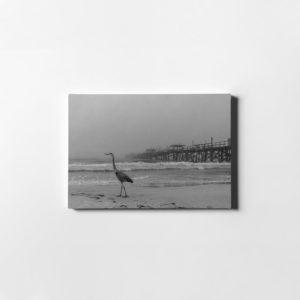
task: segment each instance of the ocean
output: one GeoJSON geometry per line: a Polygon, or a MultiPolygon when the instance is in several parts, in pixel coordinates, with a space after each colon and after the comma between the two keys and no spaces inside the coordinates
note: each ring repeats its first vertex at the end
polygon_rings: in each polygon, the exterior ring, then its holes
{"type": "MultiPolygon", "coordinates": [[[[231,163],[225,163],[210,162],[206,163],[180,162],[122,162],[117,164],[118,169],[125,172],[128,176],[132,178],[135,186],[155,188],[168,187],[176,187],[193,186],[213,184],[231,184],[231,163]]],[[[115,175],[111,163],[100,161],[74,160],[69,163],[69,185],[81,187],[94,185],[103,186],[114,185],[119,186],[120,184],[115,175]]]]}

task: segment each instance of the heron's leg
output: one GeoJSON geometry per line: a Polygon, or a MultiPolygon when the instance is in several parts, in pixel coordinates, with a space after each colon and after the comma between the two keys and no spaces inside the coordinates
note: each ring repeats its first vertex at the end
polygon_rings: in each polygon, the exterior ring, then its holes
{"type": "Polygon", "coordinates": [[[126,191],[124,184],[123,186],[125,194],[125,197],[128,197],[126,191]]]}
{"type": "Polygon", "coordinates": [[[122,194],[123,184],[121,184],[121,188],[119,197],[122,197],[122,194]]]}

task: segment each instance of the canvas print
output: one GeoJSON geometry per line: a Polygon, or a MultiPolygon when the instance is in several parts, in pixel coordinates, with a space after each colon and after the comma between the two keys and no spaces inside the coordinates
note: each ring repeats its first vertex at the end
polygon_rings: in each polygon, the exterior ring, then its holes
{"type": "Polygon", "coordinates": [[[69,150],[68,207],[75,209],[229,209],[236,208],[235,200],[236,188],[232,185],[237,184],[235,178],[236,144],[233,99],[230,94],[191,95],[81,95],[71,94],[69,98],[69,150]]]}

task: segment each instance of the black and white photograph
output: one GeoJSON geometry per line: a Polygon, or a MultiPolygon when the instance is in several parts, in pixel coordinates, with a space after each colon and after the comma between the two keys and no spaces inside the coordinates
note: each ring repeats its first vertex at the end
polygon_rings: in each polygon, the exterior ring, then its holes
{"type": "Polygon", "coordinates": [[[81,95],[71,94],[69,98],[69,208],[79,209],[232,209],[232,158],[233,160],[231,129],[231,94],[165,95],[81,95]]]}

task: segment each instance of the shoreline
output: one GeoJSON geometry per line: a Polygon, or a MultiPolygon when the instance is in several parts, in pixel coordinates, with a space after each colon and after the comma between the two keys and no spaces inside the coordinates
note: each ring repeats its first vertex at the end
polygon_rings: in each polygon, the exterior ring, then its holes
{"type": "Polygon", "coordinates": [[[80,192],[70,185],[69,190],[69,198],[68,207],[72,209],[198,209],[231,209],[231,184],[210,184],[190,187],[155,188],[145,187],[141,187],[126,185],[128,198],[122,198],[117,196],[120,190],[118,186],[92,186],[80,192]]]}

